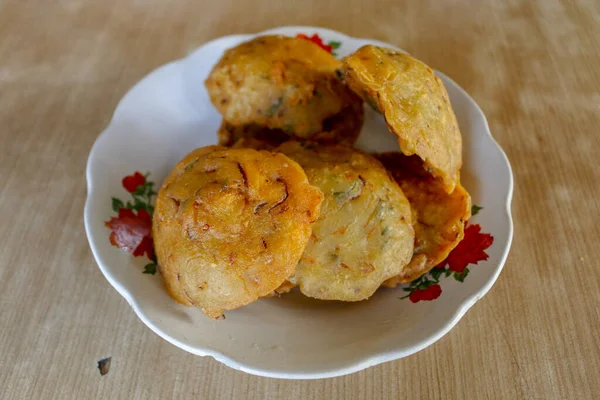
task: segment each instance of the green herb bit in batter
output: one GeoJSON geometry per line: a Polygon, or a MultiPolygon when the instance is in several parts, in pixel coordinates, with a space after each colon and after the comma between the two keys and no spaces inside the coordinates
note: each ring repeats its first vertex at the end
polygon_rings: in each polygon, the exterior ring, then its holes
{"type": "Polygon", "coordinates": [[[342,202],[349,201],[355,199],[361,195],[363,183],[360,179],[353,182],[352,184],[347,190],[343,191],[333,192],[333,195],[338,202],[342,202]],[[358,193],[356,193],[357,191],[358,189],[358,193]]]}
{"type": "Polygon", "coordinates": [[[273,102],[265,112],[265,115],[268,116],[272,116],[276,113],[283,103],[283,97],[279,97],[276,101],[273,102]]]}

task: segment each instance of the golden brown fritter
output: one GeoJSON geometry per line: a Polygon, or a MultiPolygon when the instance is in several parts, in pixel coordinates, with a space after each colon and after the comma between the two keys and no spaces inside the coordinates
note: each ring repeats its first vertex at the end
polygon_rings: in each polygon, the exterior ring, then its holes
{"type": "Polygon", "coordinates": [[[346,81],[350,88],[382,113],[391,132],[397,135],[401,151],[406,155],[416,154],[423,160],[428,171],[442,180],[445,192],[451,193],[459,181],[459,173],[462,163],[462,140],[457,121],[451,106],[448,95],[441,81],[427,65],[406,54],[390,49],[367,45],[347,57],[343,61],[346,81]]]}
{"type": "Polygon", "coordinates": [[[264,150],[271,151],[278,147],[269,142],[253,138],[242,138],[236,141],[230,148],[249,148],[257,150],[264,150]]]}
{"type": "Polygon", "coordinates": [[[326,300],[359,301],[369,298],[385,280],[401,273],[413,254],[414,234],[412,226],[410,206],[402,191],[376,159],[359,151],[341,145],[326,147],[289,141],[276,149],[298,162],[304,169],[311,184],[319,188],[325,196],[322,206],[321,215],[314,225],[312,234],[294,275],[288,279],[291,283],[299,285],[301,292],[310,297],[326,300]]]}
{"type": "MultiPolygon", "coordinates": [[[[353,146],[360,134],[364,118],[364,114],[362,106],[362,102],[354,102],[339,113],[327,119],[323,122],[323,131],[313,134],[310,140],[324,145],[339,144],[343,144],[349,146],[353,146]]],[[[271,149],[287,141],[294,139],[300,140],[303,139],[291,132],[286,132],[280,129],[271,129],[254,124],[250,124],[241,126],[235,126],[229,123],[224,120],[221,125],[217,134],[220,146],[233,146],[241,140],[248,139],[246,142],[255,144],[262,143],[262,149],[271,149]]]]}
{"type": "Polygon", "coordinates": [[[236,148],[243,148],[245,147],[264,150],[272,150],[285,141],[289,140],[289,136],[280,130],[269,129],[255,125],[248,125],[237,127],[223,121],[217,133],[219,141],[219,145],[236,148]]]}
{"type": "Polygon", "coordinates": [[[260,36],[226,51],[223,56],[213,69],[205,83],[212,102],[222,115],[224,120],[233,127],[252,125],[270,129],[277,129],[300,138],[310,138],[312,135],[326,130],[325,121],[348,107],[363,102],[341,80],[341,62],[314,43],[303,39],[280,36],[260,36]]]}
{"type": "Polygon", "coordinates": [[[272,292],[263,297],[269,298],[270,297],[280,297],[281,295],[289,293],[296,285],[286,280],[285,282],[272,292]]]}
{"type": "Polygon", "coordinates": [[[200,307],[207,316],[218,319],[225,310],[235,309],[275,290],[292,274],[310,236],[313,223],[318,217],[323,196],[321,192],[309,184],[306,175],[298,164],[282,154],[246,149],[227,149],[216,145],[195,150],[178,163],[163,183],[157,198],[153,222],[153,234],[157,258],[165,285],[171,296],[182,304],[200,307]]]}
{"type": "Polygon", "coordinates": [[[459,182],[451,194],[446,193],[440,181],[434,178],[423,169],[421,160],[415,156],[408,157],[398,153],[384,153],[376,156],[390,172],[401,187],[409,201],[413,211],[413,221],[415,233],[415,243],[414,254],[409,264],[399,275],[384,282],[383,286],[394,287],[401,283],[408,283],[429,271],[445,259],[464,237],[464,225],[470,216],[471,200],[469,195],[459,182]]]}

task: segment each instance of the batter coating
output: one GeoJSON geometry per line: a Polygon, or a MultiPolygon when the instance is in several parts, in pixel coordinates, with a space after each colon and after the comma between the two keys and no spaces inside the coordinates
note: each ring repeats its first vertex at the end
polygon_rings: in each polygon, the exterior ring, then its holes
{"type": "Polygon", "coordinates": [[[406,54],[390,49],[367,45],[347,57],[343,61],[346,81],[350,88],[376,109],[382,113],[391,132],[397,135],[401,151],[406,155],[416,154],[424,161],[426,169],[441,180],[445,191],[451,193],[459,181],[459,173],[462,163],[462,140],[457,121],[451,106],[448,95],[441,81],[427,65],[406,54]]]}
{"type": "Polygon", "coordinates": [[[325,196],[322,206],[321,215],[313,227],[312,235],[301,258],[294,275],[287,279],[292,283],[299,285],[301,292],[310,297],[326,300],[359,301],[369,298],[384,281],[401,273],[412,256],[414,240],[410,205],[399,187],[390,177],[385,169],[375,158],[356,150],[344,146],[318,147],[308,143],[288,142],[276,149],[296,161],[304,168],[310,183],[319,188],[325,196]]]}
{"type": "Polygon", "coordinates": [[[363,103],[341,80],[341,62],[312,42],[303,39],[280,36],[260,36],[226,51],[211,72],[205,83],[212,102],[222,115],[225,121],[235,127],[254,125],[270,129],[277,129],[300,138],[309,138],[314,134],[326,130],[325,120],[336,115],[353,104],[363,103]]]}
{"type": "MultiPolygon", "coordinates": [[[[344,144],[352,147],[360,134],[364,119],[364,114],[362,106],[362,102],[354,102],[339,113],[327,119],[323,122],[323,131],[315,134],[311,136],[311,140],[325,145],[334,144],[344,144]]],[[[263,149],[273,148],[287,141],[294,139],[301,139],[292,132],[286,132],[280,129],[271,129],[254,124],[250,124],[241,126],[235,126],[230,123],[223,121],[217,133],[219,144],[223,146],[234,146],[240,141],[247,139],[251,143],[257,140],[268,146],[263,149]]]]}
{"type": "Polygon", "coordinates": [[[262,140],[251,137],[246,138],[242,138],[236,141],[230,148],[234,149],[247,148],[258,150],[262,150],[273,151],[278,147],[267,141],[262,140]]]}
{"type": "Polygon", "coordinates": [[[274,291],[292,274],[310,236],[313,223],[318,217],[323,196],[321,192],[309,184],[305,174],[299,165],[284,155],[250,149],[229,149],[217,146],[210,146],[195,150],[179,162],[163,183],[157,198],[153,222],[153,234],[160,271],[169,294],[177,301],[183,304],[200,307],[207,316],[218,319],[225,310],[238,308],[274,291]]]}
{"type": "Polygon", "coordinates": [[[464,225],[470,216],[471,204],[470,196],[459,182],[451,194],[446,193],[440,182],[424,171],[422,165],[422,161],[415,156],[408,157],[398,153],[384,153],[376,156],[390,172],[407,197],[413,210],[413,222],[415,233],[415,246],[413,256],[409,264],[399,275],[384,282],[383,286],[394,287],[401,283],[409,283],[442,262],[464,237],[464,225]]]}

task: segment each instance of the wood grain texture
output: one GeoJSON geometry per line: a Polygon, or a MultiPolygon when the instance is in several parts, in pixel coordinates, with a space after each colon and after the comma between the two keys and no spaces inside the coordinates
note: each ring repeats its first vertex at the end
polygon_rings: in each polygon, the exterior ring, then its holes
{"type": "Polygon", "coordinates": [[[30,0],[0,1],[0,226],[0,399],[42,398],[109,399],[189,398],[214,399],[366,399],[418,398],[423,399],[592,399],[600,393],[600,269],[598,240],[600,236],[600,90],[600,3],[594,0],[480,1],[378,1],[344,0],[291,2],[222,0],[215,2],[140,0],[30,0]],[[116,291],[104,280],[88,248],[82,217],[86,193],[85,170],[87,155],[96,137],[109,120],[116,103],[135,82],[161,64],[183,56],[201,43],[219,36],[289,25],[322,25],[352,35],[393,42],[453,78],[477,100],[488,117],[492,132],[512,162],[516,180],[514,203],[515,239],[505,269],[494,287],[445,338],[416,355],[344,377],[312,381],[289,381],[254,377],[227,368],[211,359],[193,356],[165,342],[146,328],[116,291]],[[111,371],[102,378],[96,367],[97,360],[112,355],[111,371]]]}

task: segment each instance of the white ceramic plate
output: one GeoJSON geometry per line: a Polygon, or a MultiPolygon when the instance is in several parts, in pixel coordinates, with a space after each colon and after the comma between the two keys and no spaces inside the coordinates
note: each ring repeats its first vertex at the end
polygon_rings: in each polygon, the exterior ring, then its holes
{"type": "MultiPolygon", "coordinates": [[[[470,221],[479,224],[496,239],[488,251],[489,259],[474,266],[463,284],[448,278],[441,281],[443,292],[438,300],[415,303],[398,298],[405,294],[400,288],[379,290],[370,300],[357,303],[324,302],[308,299],[296,292],[279,298],[261,300],[238,310],[227,312],[227,320],[217,321],[206,318],[200,310],[179,305],[167,295],[159,275],[142,274],[143,267],[148,261],[120,250],[109,243],[109,231],[103,224],[115,214],[111,207],[111,197],[127,198],[128,194],[121,185],[122,178],[136,171],[150,172],[150,179],[159,185],[174,165],[192,149],[216,143],[216,131],[222,119],[210,102],[202,82],[225,50],[256,35],[235,35],[220,38],[203,45],[185,58],[162,66],[144,78],[127,93],[118,105],[111,122],[94,144],[87,165],[88,196],[85,208],[85,227],[92,251],[105,277],[128,302],[145,324],[164,339],[189,352],[203,356],[211,356],[230,367],[253,374],[281,378],[320,378],[344,375],[384,362],[408,356],[434,343],[450,330],[473,304],[489,290],[499,275],[508,253],[513,233],[510,206],[513,188],[512,172],[506,156],[492,137],[483,113],[471,97],[449,78],[438,72],[449,93],[464,139],[463,183],[472,196],[474,204],[484,205],[484,210],[470,221]]],[[[379,115],[366,107],[366,122],[356,147],[368,151],[398,151],[398,144],[379,115]]],[[[352,38],[334,31],[313,27],[283,27],[264,32],[294,36],[299,33],[318,34],[325,42],[340,41],[337,56],[342,57],[369,43],[394,47],[374,40],[352,38]]]]}

